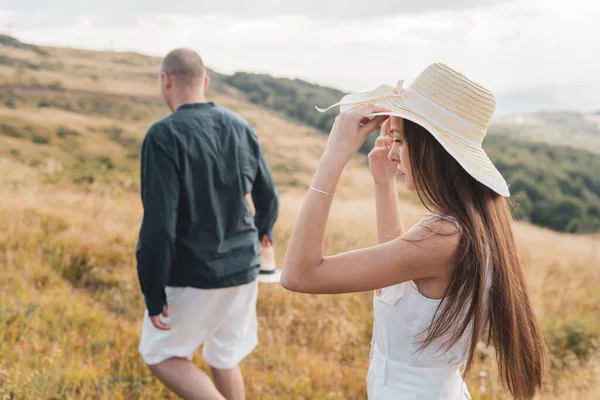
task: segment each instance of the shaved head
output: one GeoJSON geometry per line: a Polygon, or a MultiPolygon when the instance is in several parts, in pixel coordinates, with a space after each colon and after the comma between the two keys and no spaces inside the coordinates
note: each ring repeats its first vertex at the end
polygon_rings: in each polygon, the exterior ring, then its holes
{"type": "Polygon", "coordinates": [[[172,77],[177,83],[183,86],[196,87],[201,85],[206,72],[202,59],[195,51],[189,49],[181,48],[180,49],[176,49],[167,54],[167,55],[162,62],[161,71],[172,77]]]}

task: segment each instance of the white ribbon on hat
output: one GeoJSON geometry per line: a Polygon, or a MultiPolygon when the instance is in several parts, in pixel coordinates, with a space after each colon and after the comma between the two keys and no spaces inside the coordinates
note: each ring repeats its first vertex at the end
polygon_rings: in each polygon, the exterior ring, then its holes
{"type": "Polygon", "coordinates": [[[406,108],[437,125],[453,135],[475,146],[480,147],[484,139],[486,132],[478,128],[424,96],[418,92],[409,88],[401,93],[402,99],[406,108]]]}
{"type": "MultiPolygon", "coordinates": [[[[414,113],[440,127],[447,132],[475,146],[480,147],[485,136],[486,132],[480,129],[439,105],[433,101],[411,88],[402,89],[403,80],[399,80],[396,87],[389,85],[381,85],[372,91],[347,95],[342,98],[340,102],[332,105],[325,109],[315,108],[321,112],[325,112],[336,106],[340,106],[340,113],[361,104],[368,104],[387,97],[396,98],[400,98],[402,104],[400,106],[407,111],[414,113]]],[[[389,115],[389,113],[384,112],[368,115],[371,117],[378,115],[389,115]]]]}
{"type": "Polygon", "coordinates": [[[325,112],[337,106],[340,106],[340,112],[342,112],[361,104],[368,104],[374,101],[385,97],[396,96],[400,95],[405,90],[402,88],[403,80],[400,80],[396,87],[389,85],[381,85],[372,91],[346,95],[338,102],[324,109],[318,107],[314,107],[320,112],[325,112]]]}

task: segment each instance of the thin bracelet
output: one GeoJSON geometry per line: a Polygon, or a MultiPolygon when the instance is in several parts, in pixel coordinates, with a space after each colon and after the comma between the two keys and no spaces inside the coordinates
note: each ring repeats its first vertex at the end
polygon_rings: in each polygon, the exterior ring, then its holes
{"type": "Polygon", "coordinates": [[[328,195],[333,197],[334,195],[334,194],[323,191],[315,188],[311,185],[310,184],[309,188],[317,192],[328,195]]]}

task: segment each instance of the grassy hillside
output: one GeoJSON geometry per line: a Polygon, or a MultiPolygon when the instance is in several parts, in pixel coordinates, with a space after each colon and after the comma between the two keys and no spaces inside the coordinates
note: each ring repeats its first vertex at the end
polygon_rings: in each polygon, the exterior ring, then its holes
{"type": "MultiPolygon", "coordinates": [[[[157,96],[156,59],[132,54],[34,47],[0,40],[0,56],[40,67],[0,65],[0,82],[5,85],[0,112],[0,339],[0,394],[1,398],[173,399],[151,375],[136,353],[144,305],[135,270],[134,250],[142,212],[139,197],[139,145],[149,124],[169,112],[157,96]]],[[[260,347],[241,365],[247,378],[248,399],[365,399],[365,382],[372,325],[372,294],[313,296],[290,293],[277,286],[261,285],[258,306],[260,347]]],[[[535,309],[540,316],[552,357],[552,372],[541,399],[596,399],[600,395],[598,342],[600,333],[598,322],[600,283],[600,236],[560,234],[519,222],[515,228],[535,309]]],[[[275,230],[278,262],[282,261],[296,214],[327,137],[319,132],[245,100],[247,95],[219,80],[210,98],[241,113],[256,128],[282,194],[281,216],[275,230]]],[[[325,246],[328,254],[376,243],[373,191],[363,155],[357,157],[342,177],[325,246]]],[[[476,366],[467,378],[474,400],[509,398],[499,385],[490,349],[480,346],[476,366]]],[[[411,224],[425,212],[415,204],[414,196],[401,190],[401,210],[411,224]]],[[[195,360],[206,369],[198,354],[195,360]]]]}
{"type": "MultiPolygon", "coordinates": [[[[597,172],[599,159],[586,150],[596,151],[600,139],[599,116],[557,112],[532,115],[515,119],[506,117],[494,122],[484,146],[511,186],[520,207],[516,217],[559,231],[574,232],[595,232],[600,230],[600,219],[597,205],[600,198],[600,177],[597,172]],[[543,145],[522,145],[523,141],[547,144],[543,145]],[[563,145],[568,145],[574,149],[562,149],[563,145]]],[[[0,57],[0,96],[0,102],[10,109],[36,108],[45,111],[45,118],[53,115],[54,109],[91,116],[115,118],[129,123],[130,131],[144,131],[139,122],[164,111],[161,101],[156,95],[157,75],[159,59],[131,53],[96,52],[92,54],[74,49],[42,49],[4,36],[5,51],[0,57]]],[[[316,112],[314,105],[327,105],[338,101],[344,94],[338,90],[315,85],[299,80],[276,78],[266,75],[239,73],[230,76],[211,71],[215,98],[233,98],[272,110],[285,119],[315,128],[322,133],[328,133],[337,114],[333,111],[323,114],[316,112]]],[[[16,138],[25,137],[38,144],[61,144],[70,148],[75,142],[87,143],[90,136],[76,130],[57,132],[62,126],[53,127],[56,133],[25,124],[11,112],[0,126],[0,135],[16,138]]],[[[114,142],[128,147],[127,158],[135,160],[140,140],[132,137],[122,127],[98,127],[114,142]]],[[[93,155],[91,160],[84,153],[77,167],[81,179],[89,178],[87,170],[97,167],[128,168],[102,156],[93,155]]],[[[367,153],[375,140],[371,137],[361,151],[367,153]]],[[[21,156],[20,149],[11,148],[15,156],[21,156]]]]}
{"type": "Polygon", "coordinates": [[[219,76],[222,81],[242,91],[250,102],[281,112],[289,117],[328,133],[332,127],[335,115],[331,113],[323,114],[316,111],[315,105],[322,104],[333,104],[337,102],[343,97],[344,93],[338,90],[308,83],[298,79],[294,80],[282,78],[274,78],[268,75],[261,75],[245,73],[237,73],[231,76],[219,76]]]}

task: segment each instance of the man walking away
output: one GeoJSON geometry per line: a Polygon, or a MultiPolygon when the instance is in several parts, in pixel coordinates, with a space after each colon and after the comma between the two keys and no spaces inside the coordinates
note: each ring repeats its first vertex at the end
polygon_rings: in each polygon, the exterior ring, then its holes
{"type": "Polygon", "coordinates": [[[256,134],[246,121],[233,112],[205,99],[209,78],[200,56],[189,49],[178,49],[169,53],[162,62],[160,79],[163,98],[172,111],[170,115],[152,125],[143,142],[141,165],[141,194],[144,211],[136,254],[138,274],[147,309],[144,318],[139,350],[144,360],[159,379],[176,394],[185,399],[245,399],[244,382],[238,365],[257,345],[256,305],[258,286],[256,279],[260,263],[260,241],[272,245],[272,229],[278,215],[278,193],[256,134]],[[191,362],[192,354],[203,344],[203,358],[212,368],[214,384],[208,376],[191,362]],[[246,198],[250,193],[255,207],[254,216],[246,198]]]}

